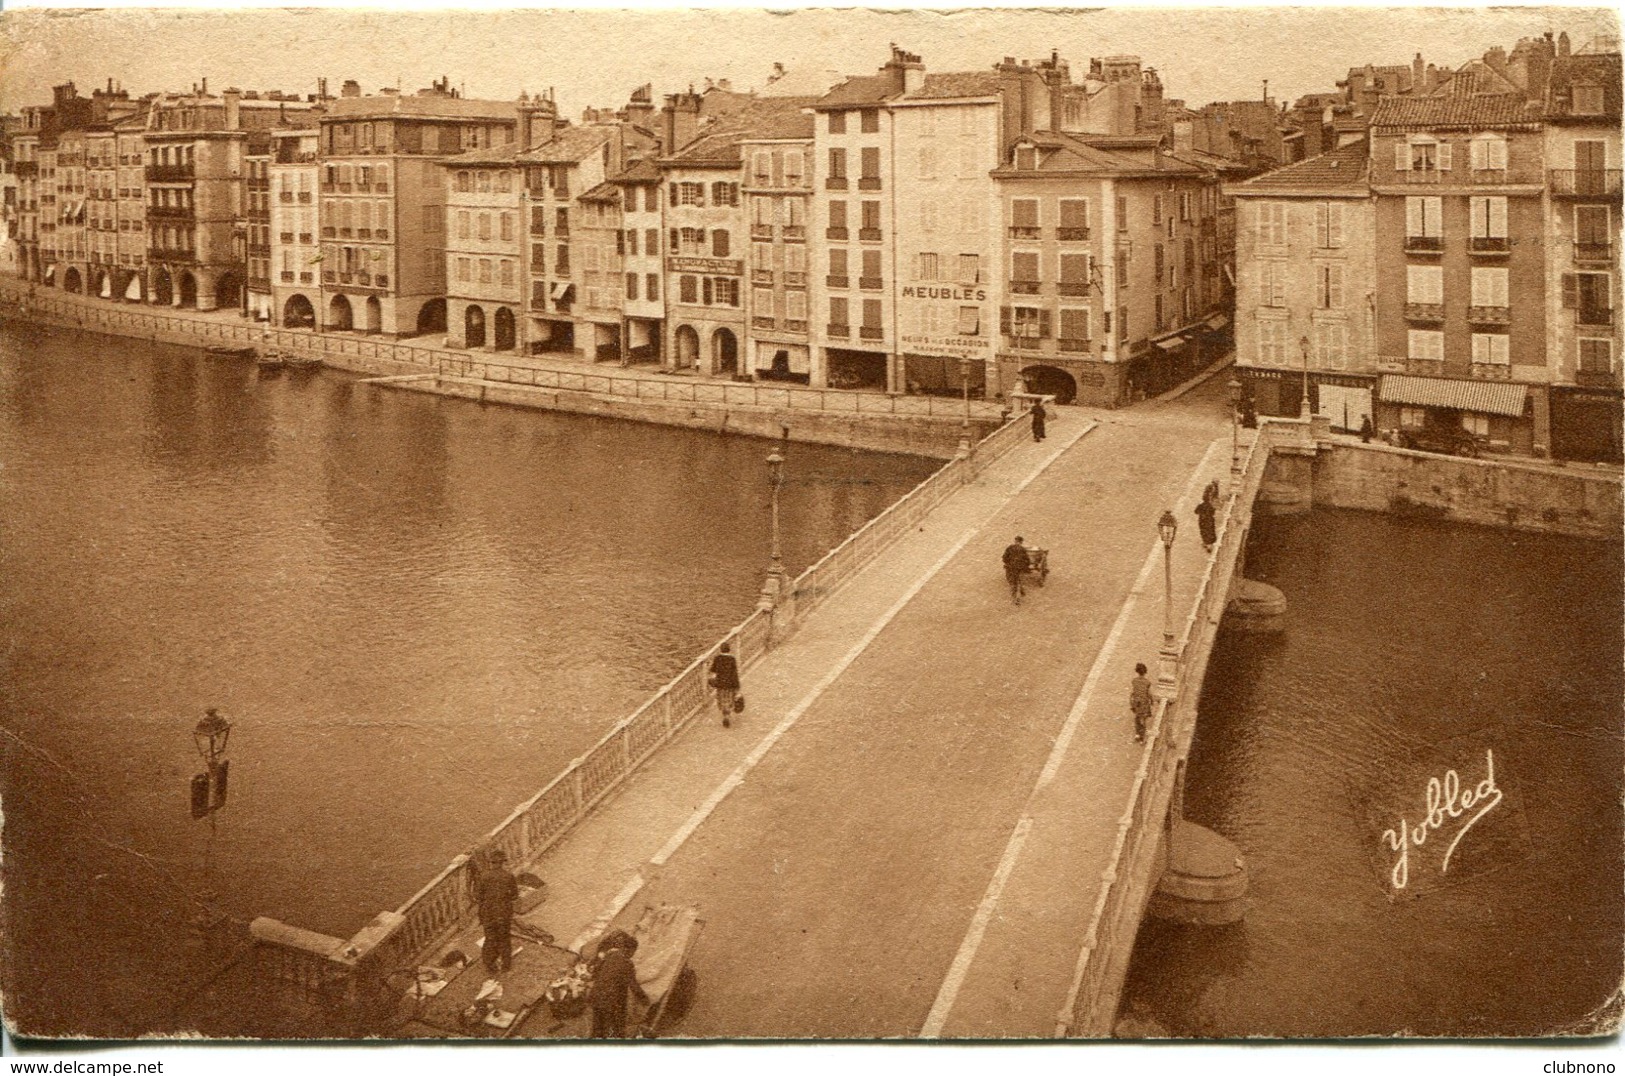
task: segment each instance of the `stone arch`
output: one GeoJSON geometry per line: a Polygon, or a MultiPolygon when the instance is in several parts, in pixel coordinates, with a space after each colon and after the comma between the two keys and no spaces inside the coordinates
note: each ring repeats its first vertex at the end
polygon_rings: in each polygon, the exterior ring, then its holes
{"type": "Polygon", "coordinates": [[[369,295],[365,301],[363,309],[363,329],[368,333],[379,333],[382,328],[381,300],[376,295],[369,295]]]}
{"type": "Polygon", "coordinates": [[[479,306],[471,303],[465,310],[464,325],[464,346],[471,349],[484,347],[486,343],[486,327],[484,310],[479,306]]]}
{"type": "Polygon", "coordinates": [[[184,307],[195,308],[198,302],[198,283],[195,274],[188,270],[184,270],[179,274],[178,283],[179,305],[184,307]]]}
{"type": "Polygon", "coordinates": [[[493,343],[496,350],[503,351],[513,350],[516,345],[516,324],[513,312],[505,307],[498,307],[494,316],[494,328],[493,343]]]}
{"type": "Polygon", "coordinates": [[[174,304],[175,290],[174,283],[171,273],[165,267],[159,267],[153,271],[152,281],[149,290],[149,298],[155,305],[170,305],[174,304]]]}
{"type": "Polygon", "coordinates": [[[700,345],[698,333],[692,326],[682,325],[677,328],[674,339],[675,366],[680,369],[698,366],[700,345]]]}
{"type": "Polygon", "coordinates": [[[316,328],[316,313],[312,303],[305,295],[296,293],[290,296],[284,304],[281,324],[285,327],[316,328]]]}
{"type": "Polygon", "coordinates": [[[226,270],[216,281],[213,289],[216,306],[221,309],[236,309],[241,307],[244,299],[244,279],[241,274],[234,270],[226,270]]]}
{"type": "Polygon", "coordinates": [[[1071,404],[1077,397],[1077,384],[1071,374],[1057,367],[1042,364],[1025,367],[1020,371],[1027,392],[1054,396],[1057,404],[1071,404]]]}
{"type": "Polygon", "coordinates": [[[88,285],[87,294],[97,297],[110,299],[114,298],[113,284],[111,272],[99,266],[92,266],[88,271],[88,285]]]}
{"type": "Polygon", "coordinates": [[[75,294],[83,293],[84,287],[82,275],[77,267],[69,266],[62,272],[62,286],[65,291],[75,294]]]}
{"type": "Polygon", "coordinates": [[[140,273],[120,270],[116,277],[117,292],[124,301],[139,303],[145,301],[148,296],[146,283],[140,273]]]}
{"type": "Polygon", "coordinates": [[[436,298],[425,302],[418,311],[416,332],[420,334],[443,333],[447,330],[447,312],[446,299],[436,298]]]}
{"type": "Polygon", "coordinates": [[[347,331],[352,330],[354,326],[354,317],[352,308],[348,297],[342,294],[335,294],[328,304],[326,328],[330,330],[347,331]]]}
{"type": "Polygon", "coordinates": [[[713,369],[718,375],[732,377],[738,373],[739,363],[739,348],[737,335],[727,328],[718,328],[712,335],[712,351],[713,369]]]}

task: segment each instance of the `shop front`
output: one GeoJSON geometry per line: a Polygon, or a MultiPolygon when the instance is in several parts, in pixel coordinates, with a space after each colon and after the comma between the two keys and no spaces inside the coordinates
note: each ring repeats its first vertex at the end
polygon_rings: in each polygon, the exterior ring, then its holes
{"type": "Polygon", "coordinates": [[[1625,415],[1622,411],[1621,393],[1617,390],[1554,387],[1550,389],[1551,435],[1553,458],[1578,462],[1625,463],[1625,453],[1622,449],[1622,431],[1625,427],[1625,415]]]}

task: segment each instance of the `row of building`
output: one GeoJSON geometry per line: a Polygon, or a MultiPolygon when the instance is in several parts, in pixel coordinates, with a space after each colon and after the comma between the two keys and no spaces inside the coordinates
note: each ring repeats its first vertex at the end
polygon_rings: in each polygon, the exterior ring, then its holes
{"type": "Polygon", "coordinates": [[[466,100],[442,82],[423,92],[364,94],[351,82],[337,96],[194,91],[135,99],[110,85],[87,98],[60,86],[51,105],[28,108],[8,136],[19,271],[29,280],[119,301],[239,310],[274,324],[398,336],[431,334],[468,349],[645,364],[717,377],[764,379],[879,391],[1002,394],[1023,388],[1108,405],[1168,386],[1226,348],[1234,231],[1219,187],[1234,163],[1173,142],[1155,74],[1131,56],[1097,60],[1080,80],[1059,56],[966,72],[929,72],[920,58],[896,48],[875,75],[848,78],[818,94],[739,93],[721,84],[656,100],[646,85],[618,110],[593,110],[569,124],[546,95],[506,102],[466,100]]]}
{"type": "Polygon", "coordinates": [[[1566,37],[1522,40],[1510,56],[1498,48],[1453,73],[1427,80],[1426,92],[1377,96],[1368,123],[1328,153],[1225,187],[1235,200],[1238,225],[1237,367],[1263,413],[1295,414],[1306,405],[1344,429],[1359,430],[1369,418],[1374,431],[1429,444],[1467,436],[1487,450],[1578,460],[1621,460],[1621,348],[1619,254],[1621,191],[1621,61],[1616,42],[1599,42],[1572,51],[1566,37]]]}

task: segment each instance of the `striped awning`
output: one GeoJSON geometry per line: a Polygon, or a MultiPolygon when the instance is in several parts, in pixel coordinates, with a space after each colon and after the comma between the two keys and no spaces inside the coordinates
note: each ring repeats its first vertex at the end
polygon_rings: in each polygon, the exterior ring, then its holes
{"type": "Polygon", "coordinates": [[[1499,381],[1463,380],[1401,375],[1383,375],[1378,397],[1385,402],[1409,405],[1440,407],[1518,417],[1524,415],[1527,395],[1527,385],[1499,381]]]}

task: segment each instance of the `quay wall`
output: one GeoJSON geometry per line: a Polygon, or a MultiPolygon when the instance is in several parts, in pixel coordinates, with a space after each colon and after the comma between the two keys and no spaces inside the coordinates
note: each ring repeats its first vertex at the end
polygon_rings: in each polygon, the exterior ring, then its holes
{"type": "MultiPolygon", "coordinates": [[[[787,435],[795,441],[948,460],[956,456],[965,430],[964,404],[947,397],[896,397],[853,391],[642,373],[586,362],[525,361],[519,356],[460,351],[379,337],[272,328],[166,308],[114,302],[36,288],[0,278],[0,316],[14,316],[42,324],[187,346],[223,345],[272,349],[316,357],[329,367],[376,378],[432,374],[420,380],[387,383],[389,387],[496,403],[770,438],[787,435]]],[[[986,400],[971,402],[968,441],[974,445],[999,428],[1006,416],[986,400]]]]}
{"type": "Polygon", "coordinates": [[[1619,540],[1625,532],[1621,477],[1618,471],[1515,461],[1460,458],[1350,441],[1319,439],[1312,451],[1279,451],[1271,457],[1264,498],[1278,510],[1304,510],[1313,505],[1357,509],[1590,539],[1619,540]]]}

